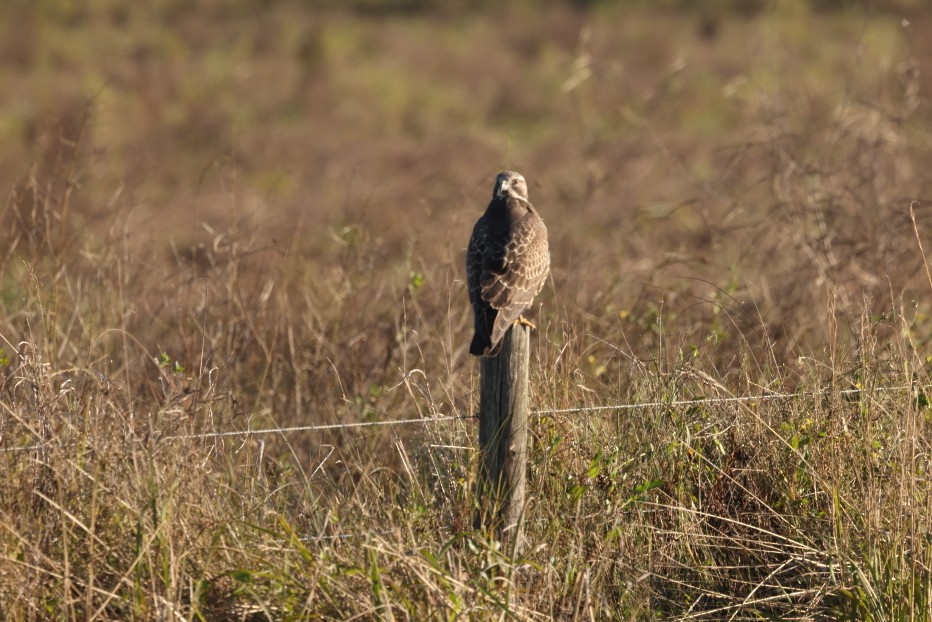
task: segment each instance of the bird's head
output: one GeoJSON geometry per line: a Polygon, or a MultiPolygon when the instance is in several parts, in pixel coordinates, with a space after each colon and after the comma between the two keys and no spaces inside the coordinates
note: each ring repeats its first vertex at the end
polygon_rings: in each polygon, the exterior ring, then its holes
{"type": "Polygon", "coordinates": [[[521,174],[511,171],[506,171],[498,174],[495,183],[493,194],[493,198],[504,198],[509,196],[527,200],[528,198],[528,190],[526,182],[524,178],[521,174]]]}

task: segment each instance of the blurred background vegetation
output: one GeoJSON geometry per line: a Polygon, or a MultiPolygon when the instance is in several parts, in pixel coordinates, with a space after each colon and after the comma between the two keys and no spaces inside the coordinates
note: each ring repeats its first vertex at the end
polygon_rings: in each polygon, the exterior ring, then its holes
{"type": "Polygon", "coordinates": [[[918,456],[928,449],[930,420],[922,389],[897,401],[842,398],[838,390],[927,382],[932,291],[922,247],[932,239],[932,7],[923,0],[516,1],[464,0],[201,0],[13,0],[0,3],[0,185],[8,192],[0,214],[0,434],[5,445],[40,444],[43,454],[4,454],[2,596],[22,620],[84,607],[113,619],[159,619],[182,609],[188,618],[241,619],[243,610],[286,602],[337,619],[395,611],[420,618],[508,607],[491,598],[502,559],[478,539],[467,552],[449,543],[469,526],[470,460],[432,447],[474,445],[474,430],[461,421],[443,433],[318,433],[287,439],[148,445],[148,438],[271,426],[468,415],[475,411],[475,365],[467,353],[471,319],[463,279],[463,250],[500,169],[520,170],[550,231],[553,274],[536,307],[532,405],[547,409],[813,388],[833,397],[766,406],[659,409],[612,422],[538,417],[531,485],[548,503],[533,502],[532,565],[517,602],[542,616],[571,618],[602,609],[621,619],[747,605],[792,583],[803,593],[766,612],[896,613],[903,602],[922,610],[932,548],[914,516],[930,499],[918,456]],[[376,533],[389,524],[406,528],[363,553],[336,540],[307,549],[289,533],[376,533]],[[770,569],[796,566],[800,540],[813,561],[775,588],[770,569]],[[727,548],[772,535],[773,558],[727,548]],[[689,522],[695,511],[725,518],[736,530],[689,522]],[[435,553],[407,567],[412,546],[435,553]],[[100,485],[121,502],[101,509],[100,485]],[[83,464],[67,447],[94,447],[83,464]]]}

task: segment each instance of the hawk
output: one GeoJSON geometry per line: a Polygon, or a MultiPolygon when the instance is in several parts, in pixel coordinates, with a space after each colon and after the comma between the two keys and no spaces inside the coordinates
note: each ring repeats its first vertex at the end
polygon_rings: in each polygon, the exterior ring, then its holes
{"type": "Polygon", "coordinates": [[[507,329],[517,321],[529,323],[520,316],[532,303],[548,276],[550,261],[546,228],[537,211],[528,200],[527,184],[523,176],[515,172],[505,171],[496,176],[492,199],[483,215],[475,224],[466,253],[466,268],[469,297],[474,310],[474,335],[470,347],[470,354],[477,356],[497,356],[507,329]]]}

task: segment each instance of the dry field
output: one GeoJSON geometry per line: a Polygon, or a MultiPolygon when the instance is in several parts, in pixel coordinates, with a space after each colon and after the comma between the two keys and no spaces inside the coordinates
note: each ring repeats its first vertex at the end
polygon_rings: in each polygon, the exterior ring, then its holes
{"type": "Polygon", "coordinates": [[[7,194],[0,213],[0,611],[3,620],[928,620],[932,619],[932,255],[932,11],[920,0],[847,3],[828,0],[665,2],[447,2],[372,0],[358,2],[38,0],[0,4],[0,182],[7,194]],[[467,351],[471,330],[463,267],[464,247],[499,169],[521,170],[550,232],[553,275],[535,307],[531,375],[533,420],[526,549],[518,557],[473,527],[478,367],[467,351]]]}

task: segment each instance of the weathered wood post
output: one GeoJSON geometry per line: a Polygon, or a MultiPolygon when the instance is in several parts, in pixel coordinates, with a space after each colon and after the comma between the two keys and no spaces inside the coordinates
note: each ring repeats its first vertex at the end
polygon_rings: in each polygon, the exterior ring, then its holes
{"type": "Polygon", "coordinates": [[[530,338],[530,327],[516,323],[506,332],[500,352],[496,357],[480,359],[480,410],[479,439],[482,456],[479,481],[480,491],[479,526],[494,527],[503,540],[513,544],[513,551],[517,554],[523,544],[523,528],[528,450],[528,381],[530,338]]]}

